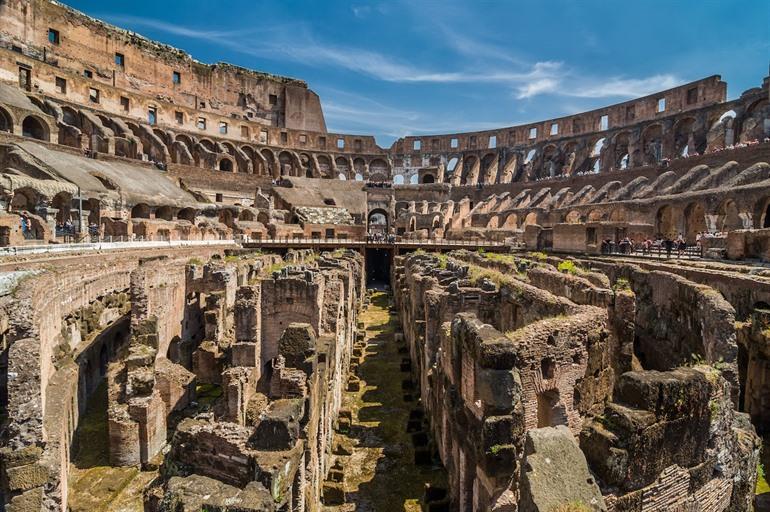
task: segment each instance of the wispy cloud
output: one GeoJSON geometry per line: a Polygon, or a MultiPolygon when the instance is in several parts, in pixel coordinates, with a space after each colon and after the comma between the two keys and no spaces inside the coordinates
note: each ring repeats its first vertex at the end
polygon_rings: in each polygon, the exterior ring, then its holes
{"type": "Polygon", "coordinates": [[[538,80],[517,88],[516,98],[525,99],[544,94],[549,94],[581,98],[630,98],[644,96],[662,90],[674,87],[681,84],[682,80],[671,74],[660,74],[645,78],[633,78],[613,77],[605,79],[566,75],[562,77],[551,77],[538,80]]]}

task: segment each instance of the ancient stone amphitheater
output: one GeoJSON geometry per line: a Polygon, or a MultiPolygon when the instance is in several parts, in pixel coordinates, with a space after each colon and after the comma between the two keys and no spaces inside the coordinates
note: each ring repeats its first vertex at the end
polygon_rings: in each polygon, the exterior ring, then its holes
{"type": "Polygon", "coordinates": [[[562,118],[480,132],[402,138],[384,150],[370,136],[328,133],[320,99],[304,82],[223,64],[204,65],[180,51],[93,19],[52,0],[0,0],[0,497],[6,511],[253,511],[739,512],[770,509],[762,436],[770,432],[770,230],[770,78],[728,102],[725,83],[713,76],[642,98],[562,118]]]}

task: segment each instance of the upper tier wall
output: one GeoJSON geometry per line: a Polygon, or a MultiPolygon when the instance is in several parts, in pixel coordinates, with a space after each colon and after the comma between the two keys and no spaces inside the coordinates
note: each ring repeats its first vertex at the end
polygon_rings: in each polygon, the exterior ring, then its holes
{"type": "MultiPolygon", "coordinates": [[[[266,125],[324,132],[326,128],[319,98],[303,81],[254,71],[223,63],[211,65],[200,63],[181,50],[149,40],[139,35],[101,22],[60,4],[45,0],[3,2],[0,6],[0,16],[3,20],[0,45],[54,65],[62,72],[76,76],[90,73],[92,84],[107,84],[129,91],[139,92],[151,98],[162,98],[178,106],[256,121],[266,125]]],[[[16,75],[15,69],[9,67],[6,71],[16,75]]]]}

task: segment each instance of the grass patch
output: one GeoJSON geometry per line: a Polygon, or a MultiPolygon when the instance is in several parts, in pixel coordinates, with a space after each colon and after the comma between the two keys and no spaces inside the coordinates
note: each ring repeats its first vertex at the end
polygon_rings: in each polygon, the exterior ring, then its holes
{"type": "Polygon", "coordinates": [[[196,386],[196,392],[197,402],[202,406],[210,406],[224,394],[221,386],[214,384],[200,384],[196,386]]]}

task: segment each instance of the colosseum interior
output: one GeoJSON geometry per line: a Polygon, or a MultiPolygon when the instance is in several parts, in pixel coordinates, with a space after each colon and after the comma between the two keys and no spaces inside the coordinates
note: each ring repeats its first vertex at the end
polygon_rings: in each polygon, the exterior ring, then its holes
{"type": "Polygon", "coordinates": [[[320,99],[305,82],[224,64],[202,64],[184,52],[87,16],[52,0],[0,0],[0,498],[6,511],[289,512],[338,511],[517,512],[736,512],[770,510],[764,441],[770,439],[770,77],[729,101],[726,84],[716,75],[637,99],[570,116],[486,131],[400,138],[386,149],[372,137],[328,132],[320,99]]]}

